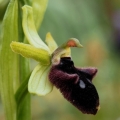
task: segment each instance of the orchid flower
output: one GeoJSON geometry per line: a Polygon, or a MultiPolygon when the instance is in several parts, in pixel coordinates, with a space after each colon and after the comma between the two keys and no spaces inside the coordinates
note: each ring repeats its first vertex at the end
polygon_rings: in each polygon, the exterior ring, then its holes
{"type": "Polygon", "coordinates": [[[22,8],[23,10],[23,27],[24,33],[27,39],[30,44],[26,44],[17,42],[12,42],[11,45],[10,45],[13,51],[23,56],[28,58],[32,58],[39,62],[39,63],[34,69],[29,79],[28,86],[28,91],[33,94],[39,95],[39,96],[48,94],[52,91],[53,87],[54,86],[58,88],[64,97],[65,98],[77,108],[84,113],[91,114],[96,114],[99,108],[99,97],[96,89],[92,82],[93,77],[95,76],[97,72],[97,68],[79,68],[75,67],[73,62],[71,58],[71,54],[70,47],[77,47],[81,48],[82,46],[78,40],[74,38],[69,39],[67,42],[62,45],[58,47],[56,43],[49,32],[46,36],[46,41],[47,45],[44,43],[38,35],[35,27],[33,17],[32,8],[26,5],[22,8]]]}

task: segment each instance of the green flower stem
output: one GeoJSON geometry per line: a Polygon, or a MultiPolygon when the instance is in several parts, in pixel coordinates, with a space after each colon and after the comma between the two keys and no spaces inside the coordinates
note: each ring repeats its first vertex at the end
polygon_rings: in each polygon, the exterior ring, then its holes
{"type": "Polygon", "coordinates": [[[28,81],[31,74],[31,72],[22,83],[21,81],[21,84],[17,91],[16,90],[15,97],[17,104],[20,103],[20,100],[21,102],[23,97],[24,99],[24,95],[25,97],[28,93],[28,81]]]}
{"type": "Polygon", "coordinates": [[[22,42],[24,41],[24,35],[22,25],[22,10],[21,9],[22,5],[20,0],[18,3],[18,14],[19,12],[18,19],[18,28],[19,36],[19,40],[17,41],[22,42]]]}
{"type": "Polygon", "coordinates": [[[22,58],[21,56],[20,60],[21,58],[21,64],[22,66],[20,71],[21,75],[21,84],[15,95],[17,106],[17,120],[31,120],[31,104],[30,101],[31,103],[30,94],[28,91],[28,80],[30,76],[31,72],[30,74],[29,63],[29,62],[26,58],[22,58]]]}
{"type": "MultiPolygon", "coordinates": [[[[21,100],[16,101],[17,105],[16,103],[17,112],[16,110],[17,114],[16,119],[19,120],[31,120],[31,109],[30,104],[31,106],[30,101],[30,95],[28,92],[27,95],[22,96],[21,100]]],[[[20,74],[19,78],[21,85],[20,84],[20,88],[22,84],[25,80],[26,82],[26,79],[30,73],[29,62],[29,60],[25,58],[24,58],[21,56],[19,56],[19,74],[20,74]]],[[[22,5],[20,0],[18,6],[19,10],[18,23],[19,39],[19,41],[22,42],[24,41],[24,37],[25,37],[23,33],[22,24],[22,11],[21,7],[22,5]]],[[[23,89],[23,91],[26,87],[27,86],[23,86],[22,90],[23,89]]],[[[22,93],[22,91],[21,92],[19,91],[20,96],[22,93]]]]}
{"type": "MultiPolygon", "coordinates": [[[[21,56],[19,56],[19,71],[20,75],[19,77],[21,85],[20,86],[19,88],[21,88],[21,86],[22,86],[22,92],[21,90],[20,92],[18,88],[19,93],[19,95],[22,95],[21,99],[19,101],[19,96],[18,99],[16,98],[16,104],[17,102],[16,108],[17,106],[17,112],[16,110],[17,114],[16,119],[19,120],[31,120],[31,102],[30,104],[31,100],[30,95],[27,90],[27,86],[28,85],[24,86],[22,84],[23,84],[25,81],[27,85],[27,83],[26,80],[26,79],[30,73],[29,62],[29,60],[25,58],[24,58],[21,56]],[[25,90],[26,88],[26,91],[24,93],[23,95],[23,90],[25,90]]],[[[18,18],[19,25],[18,23],[19,30],[18,28],[19,32],[19,36],[20,34],[19,41],[22,42],[23,42],[25,38],[25,37],[23,33],[22,24],[22,15],[21,8],[21,4],[20,2],[22,1],[19,1],[19,17],[18,15],[19,19],[18,18]]],[[[14,96],[16,97],[16,95],[14,96]]]]}
{"type": "Polygon", "coordinates": [[[38,48],[36,48],[28,44],[25,44],[17,42],[12,42],[10,45],[13,51],[17,53],[22,55],[23,56],[28,58],[32,58],[42,63],[42,64],[49,65],[50,63],[50,55],[46,50],[38,48]]]}
{"type": "Polygon", "coordinates": [[[19,65],[18,67],[19,61],[18,56],[13,53],[10,48],[10,44],[12,40],[14,40],[18,41],[18,7],[18,1],[16,0],[11,0],[8,6],[3,20],[2,37],[2,45],[0,59],[0,71],[1,77],[0,81],[1,85],[1,95],[4,108],[6,120],[16,120],[16,104],[14,96],[14,94],[19,85],[19,71],[18,73],[19,65]]]}

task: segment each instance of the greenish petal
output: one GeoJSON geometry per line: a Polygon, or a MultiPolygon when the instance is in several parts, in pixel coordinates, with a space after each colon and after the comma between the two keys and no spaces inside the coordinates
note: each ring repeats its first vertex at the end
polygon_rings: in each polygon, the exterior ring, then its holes
{"type": "Polygon", "coordinates": [[[45,13],[48,2],[48,0],[33,0],[32,4],[33,10],[34,15],[33,13],[34,17],[35,24],[37,29],[39,28],[42,22],[44,16],[44,12],[45,13]]]}
{"type": "Polygon", "coordinates": [[[46,40],[45,40],[48,46],[51,51],[52,54],[58,47],[57,44],[50,33],[47,33],[46,36],[46,40]]]}
{"type": "Polygon", "coordinates": [[[51,92],[53,88],[53,87],[52,83],[48,80],[48,75],[50,68],[50,66],[44,66],[39,64],[39,65],[36,66],[31,75],[29,81],[28,85],[28,89],[30,93],[36,94],[40,96],[46,95],[47,94],[51,92]]]}
{"type": "Polygon", "coordinates": [[[36,48],[28,44],[26,44],[18,42],[12,42],[10,45],[13,51],[17,53],[22,55],[23,57],[32,58],[41,63],[41,64],[48,65],[50,64],[50,53],[49,55],[48,51],[44,50],[45,49],[36,48]]]}
{"type": "Polygon", "coordinates": [[[43,42],[39,36],[35,27],[33,16],[33,12],[32,7],[28,6],[29,5],[25,5],[22,7],[23,11],[23,19],[22,24],[24,32],[25,35],[30,44],[38,48],[40,48],[48,51],[49,52],[50,51],[47,45],[43,42]]]}

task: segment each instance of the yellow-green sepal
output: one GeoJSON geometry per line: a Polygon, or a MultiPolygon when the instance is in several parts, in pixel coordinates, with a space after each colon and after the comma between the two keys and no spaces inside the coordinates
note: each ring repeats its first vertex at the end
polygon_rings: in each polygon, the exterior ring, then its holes
{"type": "Polygon", "coordinates": [[[13,52],[20,54],[24,57],[29,58],[30,58],[34,59],[42,64],[47,65],[49,65],[51,61],[50,59],[51,57],[49,53],[47,53],[49,52],[45,50],[40,48],[35,48],[35,47],[28,44],[26,44],[18,42],[13,42],[10,44],[12,51],[13,49],[13,52]]]}
{"type": "Polygon", "coordinates": [[[33,11],[32,7],[28,6],[29,5],[25,5],[22,7],[23,13],[23,19],[22,24],[24,33],[26,37],[30,44],[38,48],[41,48],[47,50],[49,52],[50,51],[47,45],[42,41],[37,32],[34,21],[33,15],[33,11]]]}
{"type": "Polygon", "coordinates": [[[43,96],[51,92],[53,88],[53,86],[51,82],[49,81],[48,76],[50,68],[50,66],[46,66],[44,65],[38,64],[33,71],[30,77],[28,85],[28,90],[30,93],[35,94],[39,96],[43,96]]]}

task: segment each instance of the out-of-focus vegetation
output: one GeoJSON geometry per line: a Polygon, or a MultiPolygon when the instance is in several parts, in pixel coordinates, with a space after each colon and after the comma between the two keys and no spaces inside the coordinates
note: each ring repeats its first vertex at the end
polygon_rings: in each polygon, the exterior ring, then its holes
{"type": "MultiPolygon", "coordinates": [[[[91,115],[83,114],[63,98],[60,92],[54,88],[53,92],[44,97],[39,97],[33,96],[32,103],[32,112],[33,120],[67,120],[65,119],[74,120],[120,120],[120,2],[117,0],[73,0],[49,0],[49,2],[47,10],[41,27],[39,31],[40,36],[44,41],[46,32],[50,32],[59,45],[68,39],[72,37],[79,39],[81,43],[84,47],[83,49],[73,48],[72,51],[72,58],[76,66],[82,67],[93,66],[98,68],[98,73],[93,82],[97,89],[100,97],[101,108],[95,116],[91,115]]],[[[0,120],[4,120],[3,113],[3,109],[0,103],[0,120]]]]}

